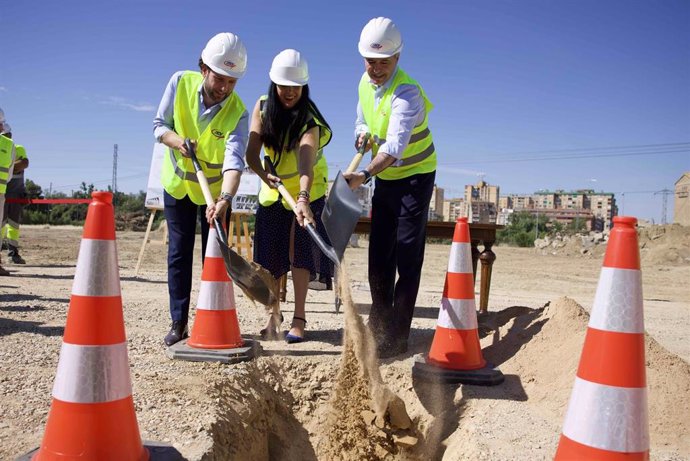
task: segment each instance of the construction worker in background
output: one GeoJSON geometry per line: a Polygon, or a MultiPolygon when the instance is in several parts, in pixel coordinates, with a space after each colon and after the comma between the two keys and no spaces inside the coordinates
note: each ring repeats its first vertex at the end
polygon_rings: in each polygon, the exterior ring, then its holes
{"type": "MultiPolygon", "coordinates": [[[[24,205],[20,203],[9,203],[5,202],[1,233],[3,241],[3,249],[8,249],[8,256],[14,264],[24,264],[26,263],[19,253],[19,245],[20,227],[24,205]]],[[[25,149],[22,145],[15,144],[16,156],[14,163],[14,168],[12,177],[7,186],[6,198],[16,198],[21,199],[26,198],[26,193],[24,171],[29,165],[29,161],[25,149]]],[[[9,135],[11,138],[11,131],[9,135]]]]}
{"type": "Polygon", "coordinates": [[[227,220],[230,216],[232,199],[237,190],[244,165],[244,155],[247,143],[248,114],[243,103],[234,90],[236,83],[246,72],[247,58],[246,49],[240,38],[231,33],[220,33],[210,39],[203,50],[198,63],[201,72],[181,71],[174,73],[167,85],[153,123],[156,140],[170,147],[168,156],[163,161],[161,180],[164,190],[164,212],[169,232],[168,261],[168,286],[172,326],[164,341],[168,347],[188,336],[188,317],[192,283],[192,270],[197,214],[201,221],[203,261],[210,222],[216,217],[227,220]],[[184,143],[185,137],[196,141],[196,152],[216,201],[212,207],[207,207],[191,161],[184,143]]]}
{"type": "MultiPolygon", "coordinates": [[[[331,140],[332,132],[327,122],[309,96],[309,77],[307,61],[299,51],[287,49],[280,52],[273,60],[269,75],[271,81],[267,95],[257,101],[253,111],[246,158],[249,167],[259,175],[263,181],[259,196],[259,206],[256,214],[254,256],[254,261],[269,270],[276,280],[291,270],[295,295],[295,305],[291,328],[284,337],[289,344],[304,341],[306,324],[305,303],[310,280],[323,280],[329,283],[333,273],[333,264],[318,248],[305,228],[305,218],[316,224],[316,230],[325,241],[329,242],[321,217],[327,189],[328,167],[322,150],[331,140]],[[281,179],[285,187],[296,200],[295,213],[288,202],[281,198],[274,184],[281,179]],[[260,155],[262,147],[276,170],[276,176],[270,173],[270,167],[262,164],[260,155]]],[[[276,335],[279,320],[270,315],[266,327],[260,331],[262,338],[267,339],[276,335]]]]}
{"type": "Polygon", "coordinates": [[[433,107],[420,85],[398,66],[403,43],[399,30],[390,18],[378,17],[368,22],[361,32],[358,48],[364,59],[365,72],[359,83],[355,143],[359,149],[365,133],[370,131],[375,142],[368,141],[367,149],[373,149],[373,157],[368,166],[360,171],[344,175],[353,191],[376,176],[372,205],[372,220],[369,250],[369,282],[373,299],[368,324],[376,339],[379,358],[391,357],[406,352],[410,329],[419,287],[424,254],[428,210],[435,178],[436,154],[428,124],[428,113],[433,107]],[[396,269],[399,277],[396,284],[396,269]]]}
{"type": "MultiPolygon", "coordinates": [[[[16,153],[14,144],[10,137],[6,136],[11,130],[5,118],[4,112],[0,108],[0,222],[2,222],[4,213],[5,195],[7,189],[7,185],[13,173],[14,162],[16,153]]],[[[0,256],[0,276],[8,276],[11,274],[2,267],[2,262],[0,256]]]]}

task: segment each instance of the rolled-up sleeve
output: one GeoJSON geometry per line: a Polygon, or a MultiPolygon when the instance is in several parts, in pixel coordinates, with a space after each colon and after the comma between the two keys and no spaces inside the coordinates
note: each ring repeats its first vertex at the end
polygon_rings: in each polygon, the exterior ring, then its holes
{"type": "Polygon", "coordinates": [[[425,108],[423,98],[417,86],[413,85],[405,84],[397,87],[395,90],[391,100],[391,112],[386,137],[386,141],[379,147],[379,151],[392,156],[398,159],[393,165],[400,165],[402,154],[407,147],[413,130],[416,126],[423,122],[425,115],[425,108]]]}
{"type": "Polygon", "coordinates": [[[174,102],[178,83],[184,72],[180,71],[172,75],[165,89],[156,114],[153,121],[153,126],[154,136],[159,143],[162,135],[169,131],[174,131],[174,102]]]}
{"type": "Polygon", "coordinates": [[[248,141],[248,122],[249,118],[248,113],[245,109],[236,127],[227,137],[225,153],[223,165],[223,172],[230,170],[237,170],[242,171],[245,166],[244,158],[248,141]]]}

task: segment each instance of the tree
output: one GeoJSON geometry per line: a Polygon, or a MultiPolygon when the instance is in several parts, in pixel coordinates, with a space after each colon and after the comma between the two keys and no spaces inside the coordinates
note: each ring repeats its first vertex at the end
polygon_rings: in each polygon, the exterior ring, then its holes
{"type": "Polygon", "coordinates": [[[541,235],[546,234],[551,226],[550,220],[542,216],[539,220],[528,211],[512,213],[509,224],[502,230],[498,231],[497,236],[497,241],[501,244],[517,245],[523,247],[533,246],[537,231],[541,235]]]}

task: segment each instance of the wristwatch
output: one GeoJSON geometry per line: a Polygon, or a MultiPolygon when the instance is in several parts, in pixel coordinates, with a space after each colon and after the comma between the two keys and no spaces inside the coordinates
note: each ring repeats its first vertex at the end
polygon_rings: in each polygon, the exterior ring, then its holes
{"type": "Polygon", "coordinates": [[[363,169],[358,172],[364,174],[365,178],[365,179],[363,182],[363,184],[369,184],[371,181],[372,177],[371,173],[367,170],[365,169],[363,169]]]}
{"type": "Polygon", "coordinates": [[[220,196],[218,198],[219,202],[221,200],[223,200],[229,203],[230,204],[232,204],[233,196],[229,193],[225,192],[221,192],[220,196]]]}

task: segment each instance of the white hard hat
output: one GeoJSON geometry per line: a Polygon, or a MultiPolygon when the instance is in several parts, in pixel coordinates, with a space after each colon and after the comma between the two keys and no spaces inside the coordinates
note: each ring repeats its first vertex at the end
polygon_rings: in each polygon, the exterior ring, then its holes
{"type": "Polygon", "coordinates": [[[369,21],[362,30],[358,46],[359,51],[362,56],[366,58],[385,58],[390,57],[398,53],[402,50],[403,44],[400,32],[391,19],[383,17],[378,17],[369,21]]]}
{"type": "Polygon", "coordinates": [[[5,117],[4,112],[0,107],[0,123],[2,123],[5,121],[5,117]]]}
{"type": "Polygon", "coordinates": [[[225,32],[227,33],[220,33],[211,38],[203,50],[201,56],[202,62],[215,72],[222,75],[235,78],[241,78],[246,71],[247,57],[245,46],[237,35],[225,32]]]}
{"type": "Polygon", "coordinates": [[[273,60],[269,74],[271,81],[278,85],[293,86],[303,86],[307,84],[309,78],[308,71],[308,65],[306,59],[302,56],[300,52],[293,49],[287,49],[280,52],[273,60]]]}

